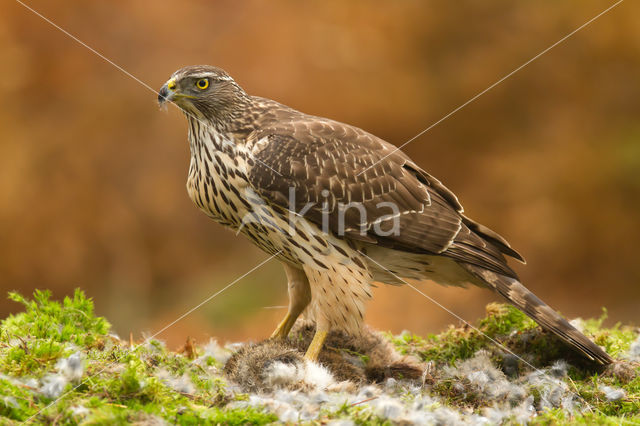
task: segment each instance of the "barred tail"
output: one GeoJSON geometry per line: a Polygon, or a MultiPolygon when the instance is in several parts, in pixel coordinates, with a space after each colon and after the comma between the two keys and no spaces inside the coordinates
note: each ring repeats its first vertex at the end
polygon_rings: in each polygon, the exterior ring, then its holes
{"type": "Polygon", "coordinates": [[[510,303],[524,312],[541,326],[555,334],[572,347],[579,351],[592,361],[604,365],[612,363],[612,358],[601,348],[574,327],[570,323],[531,292],[517,280],[485,269],[475,265],[460,263],[463,267],[486,283],[488,287],[494,290],[502,296],[510,303]]]}

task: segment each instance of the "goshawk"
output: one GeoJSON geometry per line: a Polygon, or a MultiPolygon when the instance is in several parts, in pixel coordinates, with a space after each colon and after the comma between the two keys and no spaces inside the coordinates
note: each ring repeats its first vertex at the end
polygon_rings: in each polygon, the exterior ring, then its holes
{"type": "Polygon", "coordinates": [[[278,257],[284,267],[288,281],[289,303],[288,313],[273,334],[273,338],[285,338],[302,312],[316,323],[316,333],[305,356],[316,360],[328,332],[334,329],[356,334],[360,329],[372,281],[400,285],[407,279],[432,280],[440,284],[460,286],[475,285],[493,290],[592,361],[605,365],[612,361],[609,355],[521,284],[516,274],[507,264],[505,255],[523,261],[522,257],[497,233],[465,216],[457,197],[440,182],[389,143],[361,129],[325,118],[305,114],[271,100],[248,95],[223,69],[210,66],[189,66],[175,72],[159,92],[159,103],[174,102],[186,114],[191,155],[187,184],[188,195],[198,207],[216,222],[242,233],[263,250],[278,257]]]}

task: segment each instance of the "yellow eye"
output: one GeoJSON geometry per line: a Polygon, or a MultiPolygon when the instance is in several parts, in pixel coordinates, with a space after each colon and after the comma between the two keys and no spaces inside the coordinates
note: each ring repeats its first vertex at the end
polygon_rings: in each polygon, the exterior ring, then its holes
{"type": "Polygon", "coordinates": [[[196,82],[196,86],[200,89],[203,90],[209,87],[209,80],[205,78],[202,79],[200,79],[196,82]]]}

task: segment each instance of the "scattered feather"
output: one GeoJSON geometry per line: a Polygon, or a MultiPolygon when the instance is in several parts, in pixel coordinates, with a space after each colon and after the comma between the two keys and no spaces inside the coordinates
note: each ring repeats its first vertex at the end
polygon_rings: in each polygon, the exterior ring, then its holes
{"type": "Polygon", "coordinates": [[[611,386],[603,386],[600,388],[603,393],[605,397],[608,401],[618,401],[626,397],[626,394],[624,390],[619,388],[609,387],[611,386]]]}
{"type": "Polygon", "coordinates": [[[42,381],[42,385],[39,390],[41,394],[47,398],[51,399],[55,399],[59,397],[62,393],[64,389],[69,382],[63,375],[57,374],[52,374],[45,377],[42,381]]]}
{"type": "Polygon", "coordinates": [[[375,400],[374,405],[376,409],[376,412],[381,418],[386,419],[393,421],[399,420],[403,414],[404,410],[403,404],[399,401],[397,399],[385,396],[375,400]]]}
{"type": "Polygon", "coordinates": [[[640,362],[640,336],[630,345],[629,352],[629,356],[632,361],[635,361],[640,362]]]}
{"type": "Polygon", "coordinates": [[[176,376],[173,375],[167,370],[163,368],[156,371],[156,377],[161,380],[164,384],[170,387],[176,391],[187,394],[193,394],[195,391],[195,387],[192,382],[188,375],[176,376]]]}
{"type": "Polygon", "coordinates": [[[203,348],[204,353],[193,362],[199,365],[205,365],[208,361],[211,358],[222,365],[226,364],[229,359],[233,354],[233,350],[230,349],[228,344],[226,347],[221,347],[215,339],[211,339],[203,348]]]}
{"type": "Polygon", "coordinates": [[[327,426],[355,426],[355,422],[351,420],[347,419],[334,419],[336,420],[332,420],[327,423],[327,426]]]}
{"type": "Polygon", "coordinates": [[[304,366],[304,374],[303,381],[307,384],[315,388],[326,389],[335,382],[333,377],[329,370],[318,363],[306,360],[304,366]]]}
{"type": "Polygon", "coordinates": [[[76,405],[78,406],[74,406],[70,407],[70,408],[72,415],[76,416],[83,417],[89,414],[90,410],[84,406],[82,405],[76,405]]]}
{"type": "Polygon", "coordinates": [[[76,352],[67,358],[58,359],[56,366],[57,371],[65,377],[69,381],[75,382],[79,381],[82,377],[84,372],[83,357],[82,353],[76,352]]]}
{"type": "Polygon", "coordinates": [[[3,398],[2,396],[3,403],[6,407],[19,408],[19,405],[16,399],[12,396],[4,396],[3,398]]]}

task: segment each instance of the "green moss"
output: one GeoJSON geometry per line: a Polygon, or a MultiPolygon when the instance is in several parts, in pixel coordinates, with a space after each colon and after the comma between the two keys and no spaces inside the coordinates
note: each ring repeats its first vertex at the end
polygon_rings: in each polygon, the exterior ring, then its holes
{"type": "MultiPolygon", "coordinates": [[[[510,340],[517,341],[513,338],[536,329],[536,324],[523,313],[510,305],[492,303],[487,306],[487,316],[479,321],[475,328],[467,326],[461,327],[450,326],[445,332],[436,335],[432,334],[422,337],[409,334],[398,336],[389,336],[402,353],[415,355],[422,359],[454,365],[457,361],[472,357],[481,348],[495,348],[490,339],[495,340],[510,346],[507,342],[510,340]]],[[[543,350],[548,352],[548,347],[543,350]]]]}
{"type": "Polygon", "coordinates": [[[18,336],[22,334],[39,339],[49,339],[61,343],[73,343],[79,346],[91,346],[96,340],[97,336],[105,335],[108,331],[110,326],[105,319],[94,315],[93,308],[93,302],[85,296],[81,290],[76,290],[73,299],[65,297],[62,303],[49,300],[52,294],[48,291],[35,290],[34,300],[28,300],[18,293],[13,292],[9,293],[9,298],[24,305],[25,312],[11,316],[2,322],[2,330],[5,334],[18,336]]]}
{"type": "Polygon", "coordinates": [[[392,422],[383,419],[378,416],[368,407],[364,405],[354,405],[345,403],[335,411],[327,411],[325,410],[320,418],[324,418],[334,420],[338,420],[340,419],[353,421],[356,425],[362,425],[389,426],[393,424],[392,422]]]}
{"type": "MultiPolygon", "coordinates": [[[[273,414],[269,414],[250,408],[243,409],[227,410],[215,409],[204,419],[208,424],[245,425],[249,424],[254,425],[259,425],[271,423],[276,421],[277,417],[273,414]]],[[[188,422],[186,418],[180,418],[180,424],[193,424],[195,423],[188,422]]],[[[193,420],[198,420],[197,418],[193,420]]]]}
{"type": "Polygon", "coordinates": [[[21,376],[28,372],[36,376],[49,369],[56,360],[71,353],[75,347],[91,347],[109,331],[109,324],[104,318],[96,317],[93,312],[93,304],[79,289],[72,298],[66,297],[61,303],[50,300],[50,291],[36,291],[33,300],[28,300],[17,293],[10,293],[9,298],[24,305],[25,312],[13,315],[4,320],[0,326],[0,344],[5,350],[0,351],[0,368],[3,373],[21,376]]]}
{"type": "MultiPolygon", "coordinates": [[[[519,310],[509,305],[493,303],[487,306],[487,316],[477,322],[474,327],[466,326],[458,327],[450,326],[445,332],[422,337],[409,334],[389,337],[401,352],[419,357],[420,359],[453,365],[458,361],[472,357],[478,350],[484,349],[492,353],[497,362],[508,352],[503,348],[526,359],[528,363],[538,367],[545,367],[555,360],[563,358],[573,362],[580,362],[581,358],[551,333],[544,331],[532,320],[519,310]],[[502,348],[495,343],[501,344],[502,348]]],[[[601,327],[607,315],[606,311],[600,319],[584,321],[586,334],[593,338],[595,342],[604,347],[613,357],[627,352],[631,344],[637,336],[633,328],[619,324],[609,328],[601,327]]]]}
{"type": "MultiPolygon", "coordinates": [[[[180,355],[167,351],[161,342],[152,340],[131,349],[128,343],[108,335],[109,325],[105,319],[95,316],[92,301],[78,289],[72,298],[66,298],[61,302],[52,300],[49,291],[36,291],[32,301],[16,293],[9,294],[11,299],[24,305],[26,311],[6,318],[0,325],[0,422],[34,420],[40,423],[107,425],[151,421],[155,418],[178,424],[266,424],[276,420],[276,416],[254,409],[225,409],[226,402],[236,398],[226,392],[226,383],[216,370],[217,360],[211,359],[204,367],[180,355]],[[59,371],[56,362],[77,352],[81,352],[86,370],[80,381],[73,382],[59,371]],[[43,381],[50,376],[61,378],[66,385],[58,400],[47,399],[40,391],[43,381]],[[180,392],[180,380],[192,383],[193,392],[180,392]]],[[[238,394],[239,400],[247,395],[238,394]]]]}
{"type": "Polygon", "coordinates": [[[600,318],[596,319],[590,319],[583,322],[584,330],[593,336],[596,343],[604,347],[608,353],[614,357],[627,352],[631,344],[637,338],[636,334],[632,328],[618,323],[609,328],[604,328],[603,324],[606,320],[608,316],[607,310],[603,307],[603,312],[600,318]]]}
{"type": "Polygon", "coordinates": [[[0,419],[4,417],[15,420],[21,421],[27,418],[26,414],[29,407],[29,402],[31,399],[31,391],[24,385],[13,383],[5,378],[0,378],[0,401],[0,419]]]}
{"type": "MultiPolygon", "coordinates": [[[[640,364],[620,360],[615,368],[611,367],[600,374],[585,366],[575,354],[552,335],[544,332],[524,314],[509,305],[492,304],[487,306],[487,316],[478,322],[475,329],[471,327],[451,327],[442,333],[425,337],[406,334],[399,336],[391,336],[392,341],[401,352],[417,356],[423,360],[436,362],[436,367],[443,364],[454,365],[461,360],[472,357],[480,348],[493,354],[499,366],[505,352],[489,339],[490,338],[504,346],[517,355],[526,359],[529,364],[519,364],[521,374],[531,371],[530,364],[538,368],[548,367],[556,359],[575,360],[580,367],[573,366],[569,368],[567,382],[570,388],[579,395],[582,404],[589,404],[590,410],[580,415],[569,416],[561,409],[546,410],[533,420],[533,424],[619,424],[623,421],[628,424],[640,424],[640,364]],[[626,396],[618,401],[608,401],[603,391],[604,386],[622,389],[626,396]]],[[[634,328],[618,324],[608,328],[603,326],[607,317],[605,309],[601,318],[583,321],[585,332],[606,349],[614,358],[623,356],[638,336],[634,328]]],[[[447,404],[452,406],[477,408],[484,402],[466,388],[461,396],[451,380],[434,380],[432,391],[441,396],[447,404]]],[[[541,399],[537,389],[533,388],[529,390],[537,402],[541,399]]]]}
{"type": "MultiPolygon", "coordinates": [[[[228,402],[248,400],[248,394],[230,392],[220,370],[221,364],[211,356],[203,357],[197,362],[167,350],[160,341],[152,340],[135,347],[108,334],[109,324],[105,319],[95,316],[92,302],[80,291],[60,302],[52,300],[49,292],[37,291],[31,301],[13,292],[9,297],[25,306],[25,311],[7,318],[0,323],[0,424],[24,421],[32,418],[40,423],[107,425],[153,422],[160,419],[172,424],[265,424],[277,421],[277,417],[258,409],[246,408],[229,408],[228,402]],[[62,377],[57,362],[78,352],[82,355],[85,371],[80,381],[64,380],[65,391],[58,400],[47,399],[40,391],[43,381],[52,376],[62,377]]],[[[480,412],[487,402],[471,391],[462,392],[451,379],[437,379],[437,372],[442,366],[455,364],[471,357],[480,349],[487,350],[499,366],[505,352],[490,341],[495,340],[540,368],[548,366],[554,359],[569,356],[567,349],[518,310],[506,305],[491,304],[487,308],[487,315],[473,327],[450,327],[442,333],[423,337],[410,334],[389,337],[400,351],[435,363],[435,376],[428,385],[429,392],[439,395],[442,406],[480,412]]],[[[640,365],[623,361],[617,368],[596,373],[578,366],[570,368],[565,382],[591,407],[591,411],[572,415],[560,409],[546,410],[533,419],[533,424],[619,424],[624,421],[640,423],[640,365]],[[605,386],[624,390],[626,396],[617,401],[608,401],[603,390],[605,386]]],[[[605,328],[606,312],[600,319],[584,321],[585,331],[614,356],[623,357],[638,336],[635,329],[618,324],[605,328]]],[[[360,424],[390,424],[374,413],[369,405],[344,405],[336,410],[324,412],[318,421],[345,418],[360,424]]],[[[529,366],[521,363],[518,367],[520,376],[532,371],[529,366]]],[[[410,402],[416,395],[412,391],[401,397],[410,402]]],[[[348,353],[360,357],[364,363],[370,361],[361,354],[348,353]]],[[[532,388],[533,397],[540,398],[532,388]]]]}

